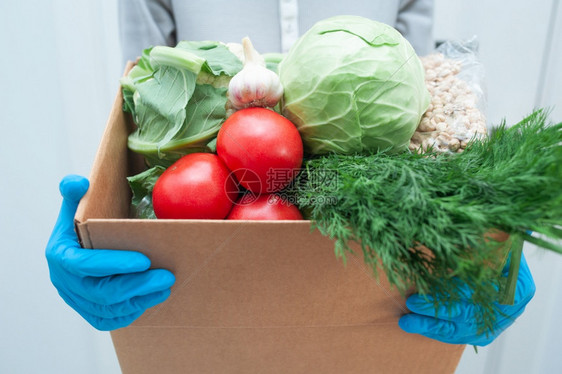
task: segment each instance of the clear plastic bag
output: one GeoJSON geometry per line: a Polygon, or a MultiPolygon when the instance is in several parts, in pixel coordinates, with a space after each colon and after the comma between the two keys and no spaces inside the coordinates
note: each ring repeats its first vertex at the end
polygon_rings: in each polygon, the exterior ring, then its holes
{"type": "Polygon", "coordinates": [[[487,129],[485,117],[486,97],[484,86],[484,67],[477,55],[478,43],[475,37],[466,41],[448,41],[440,45],[434,53],[421,58],[426,74],[425,78],[432,100],[410,142],[410,149],[413,151],[421,149],[426,152],[430,147],[433,151],[442,152],[462,152],[473,138],[481,138],[487,136],[487,129]]]}

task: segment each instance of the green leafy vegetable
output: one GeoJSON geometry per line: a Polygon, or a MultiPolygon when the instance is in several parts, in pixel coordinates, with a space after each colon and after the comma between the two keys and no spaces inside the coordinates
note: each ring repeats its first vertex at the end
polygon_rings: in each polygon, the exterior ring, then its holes
{"type": "Polygon", "coordinates": [[[156,217],[152,205],[152,192],[154,185],[159,177],[164,172],[165,168],[161,166],[156,166],[134,176],[126,178],[132,191],[132,206],[134,210],[131,214],[136,218],[156,219],[156,217]]]}
{"type": "MultiPolygon", "coordinates": [[[[562,238],[562,138],[562,124],[547,125],[547,114],[540,109],[509,129],[503,123],[487,140],[473,141],[461,154],[404,153],[391,155],[384,152],[367,155],[332,155],[307,160],[300,182],[295,185],[299,208],[308,212],[315,225],[323,234],[336,239],[336,254],[345,258],[353,241],[360,243],[365,262],[375,271],[382,269],[392,284],[402,291],[414,284],[419,292],[434,297],[436,305],[448,305],[460,299],[465,283],[473,290],[472,299],[477,306],[478,325],[484,329],[493,329],[495,301],[501,300],[504,288],[508,299],[513,285],[501,285],[499,279],[511,242],[504,246],[489,235],[495,229],[513,236],[512,270],[518,268],[520,246],[519,237],[550,250],[562,253],[562,247],[554,242],[562,238]],[[543,235],[544,240],[530,234],[527,229],[543,235]],[[329,173],[336,182],[328,183],[324,180],[329,173]],[[432,249],[430,254],[424,247],[432,249]]],[[[510,283],[517,278],[511,276],[510,283]]]]}
{"type": "Polygon", "coordinates": [[[227,90],[229,80],[243,67],[241,61],[222,44],[217,42],[180,42],[175,48],[159,46],[145,50],[139,62],[121,82],[124,100],[124,110],[130,112],[138,128],[129,137],[128,145],[130,149],[145,156],[149,164],[168,166],[187,153],[208,151],[206,145],[217,133],[226,116],[227,90]]]}
{"type": "Polygon", "coordinates": [[[233,76],[241,70],[242,66],[242,62],[233,54],[229,50],[225,45],[217,42],[201,41],[180,41],[177,46],[176,49],[187,51],[203,58],[206,62],[203,69],[214,76],[219,76],[223,74],[227,76],[233,76]]]}
{"type": "Polygon", "coordinates": [[[285,91],[281,112],[296,125],[301,133],[306,151],[312,154],[338,153],[349,154],[357,152],[390,149],[397,151],[406,149],[413,134],[430,102],[430,97],[425,85],[423,66],[411,45],[393,27],[361,17],[353,16],[338,16],[318,22],[299,39],[279,64],[279,75],[285,91]]]}

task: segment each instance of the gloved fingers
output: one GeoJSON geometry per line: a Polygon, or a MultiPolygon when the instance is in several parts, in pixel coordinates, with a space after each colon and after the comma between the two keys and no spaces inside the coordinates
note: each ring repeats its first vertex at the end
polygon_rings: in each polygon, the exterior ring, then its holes
{"type": "Polygon", "coordinates": [[[132,251],[111,250],[97,249],[84,249],[78,246],[62,245],[58,251],[49,253],[47,256],[49,260],[59,263],[61,267],[69,273],[81,277],[101,277],[118,274],[132,273],[145,271],[149,268],[151,263],[149,258],[140,252],[132,251]]]}
{"type": "Polygon", "coordinates": [[[420,334],[441,341],[448,340],[455,335],[456,328],[454,323],[449,321],[445,321],[427,316],[411,313],[402,316],[399,320],[399,326],[406,332],[420,334]]]}
{"type": "Polygon", "coordinates": [[[68,285],[72,292],[77,294],[95,304],[108,305],[118,304],[138,296],[142,296],[169,289],[175,283],[175,276],[170,271],[163,269],[153,269],[138,273],[123,274],[99,278],[91,277],[81,278],[77,284],[68,285]]]}
{"type": "Polygon", "coordinates": [[[474,320],[475,310],[475,305],[469,301],[463,300],[447,305],[440,304],[436,309],[433,303],[433,299],[429,296],[424,297],[418,294],[413,294],[406,299],[406,307],[412,312],[421,315],[456,322],[470,321],[474,320]]]}
{"type": "Polygon", "coordinates": [[[74,218],[79,201],[84,195],[89,187],[89,181],[84,177],[76,175],[68,175],[63,178],[58,186],[63,199],[58,218],[50,238],[48,248],[55,242],[65,239],[73,242],[77,242],[77,237],[74,228],[74,218]]]}
{"type": "Polygon", "coordinates": [[[92,326],[101,331],[110,331],[129,326],[131,324],[142,315],[145,311],[139,311],[128,316],[118,317],[109,319],[105,319],[92,316],[83,316],[92,326]]]}
{"type": "Polygon", "coordinates": [[[165,301],[169,297],[171,290],[167,289],[162,291],[158,291],[147,295],[138,296],[113,305],[102,305],[93,303],[78,295],[59,290],[59,294],[66,300],[72,300],[73,304],[78,307],[79,305],[80,310],[93,316],[100,318],[110,318],[125,317],[138,312],[143,311],[165,301]]]}
{"type": "Polygon", "coordinates": [[[464,331],[462,331],[455,322],[447,321],[426,316],[414,314],[413,313],[404,315],[399,319],[399,326],[406,332],[419,334],[438,341],[451,344],[472,344],[471,341],[475,341],[475,336],[466,336],[464,331]]]}
{"type": "MultiPolygon", "coordinates": [[[[406,300],[406,305],[410,311],[416,314],[457,323],[467,323],[472,324],[476,319],[476,305],[470,301],[461,301],[452,305],[450,309],[443,305],[438,306],[436,313],[433,303],[427,301],[420,295],[414,294],[406,300]]],[[[506,324],[510,325],[519,316],[523,313],[525,305],[503,305],[497,304],[498,309],[501,313],[497,314],[496,329],[502,330],[502,326],[506,324]]]]}
{"type": "Polygon", "coordinates": [[[412,333],[417,333],[432,339],[451,344],[468,344],[484,346],[490,343],[514,322],[516,317],[522,313],[524,308],[515,314],[507,317],[499,316],[492,331],[478,332],[475,320],[459,321],[450,321],[419,314],[412,313],[402,316],[399,321],[399,325],[405,332],[412,333]]]}
{"type": "Polygon", "coordinates": [[[47,246],[46,255],[49,264],[55,263],[61,265],[68,272],[81,277],[92,276],[96,277],[117,274],[144,271],[150,267],[150,259],[138,252],[128,251],[94,250],[82,249],[79,244],[77,236],[74,230],[74,218],[79,201],[86,192],[89,186],[88,180],[82,176],[68,175],[61,180],[59,187],[63,201],[57,222],[54,228],[47,246]]]}
{"type": "Polygon", "coordinates": [[[138,311],[129,315],[112,318],[105,318],[93,315],[83,310],[78,305],[72,298],[65,294],[59,291],[59,294],[64,301],[71,307],[81,315],[87,322],[95,328],[101,331],[109,331],[128,326],[143,314],[145,310],[138,311]]]}
{"type": "Polygon", "coordinates": [[[89,187],[89,183],[88,179],[82,176],[70,174],[64,177],[59,184],[59,190],[64,200],[77,204],[85,194],[89,187]]]}

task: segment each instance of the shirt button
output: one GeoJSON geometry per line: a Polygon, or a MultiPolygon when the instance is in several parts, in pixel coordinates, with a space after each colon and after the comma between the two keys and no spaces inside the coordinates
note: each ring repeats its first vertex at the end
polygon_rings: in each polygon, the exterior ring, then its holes
{"type": "Polygon", "coordinates": [[[280,0],[279,4],[280,18],[281,34],[281,38],[282,52],[287,52],[294,43],[298,37],[299,32],[298,27],[298,4],[297,0],[280,0]]]}

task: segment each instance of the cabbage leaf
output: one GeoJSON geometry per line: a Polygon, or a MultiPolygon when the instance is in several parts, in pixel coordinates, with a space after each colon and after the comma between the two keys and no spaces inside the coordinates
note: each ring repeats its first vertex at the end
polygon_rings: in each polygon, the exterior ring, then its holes
{"type": "Polygon", "coordinates": [[[206,145],[217,133],[226,117],[227,90],[229,79],[242,69],[242,63],[224,44],[217,42],[180,42],[175,48],[159,46],[145,50],[137,65],[121,80],[124,102],[123,109],[132,114],[133,120],[137,127],[128,140],[128,145],[131,150],[144,155],[150,165],[168,166],[185,154],[208,151],[206,145]]]}
{"type": "Polygon", "coordinates": [[[405,150],[423,114],[429,105],[430,97],[425,85],[423,65],[413,48],[401,34],[390,26],[358,16],[336,16],[317,23],[298,40],[279,64],[279,74],[284,90],[282,113],[297,126],[301,134],[306,151],[311,154],[339,153],[348,154],[381,150],[394,151],[405,150]]]}

